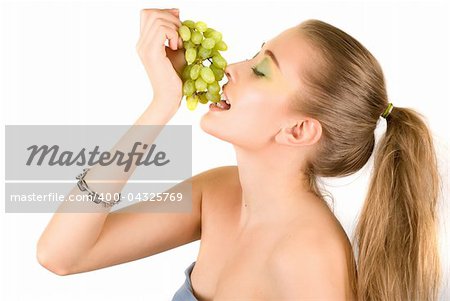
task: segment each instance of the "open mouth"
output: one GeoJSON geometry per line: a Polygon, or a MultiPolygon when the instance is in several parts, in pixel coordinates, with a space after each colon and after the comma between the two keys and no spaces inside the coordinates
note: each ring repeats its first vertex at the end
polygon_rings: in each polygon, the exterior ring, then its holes
{"type": "Polygon", "coordinates": [[[231,107],[231,105],[223,91],[221,95],[221,99],[219,102],[211,103],[209,107],[212,111],[226,111],[230,109],[231,107]]]}

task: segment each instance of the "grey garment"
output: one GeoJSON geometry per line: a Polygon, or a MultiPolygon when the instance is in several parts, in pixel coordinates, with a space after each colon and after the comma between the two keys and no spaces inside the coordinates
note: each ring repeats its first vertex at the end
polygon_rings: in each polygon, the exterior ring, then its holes
{"type": "Polygon", "coordinates": [[[186,278],[184,283],[183,284],[177,291],[174,295],[172,299],[172,301],[198,301],[194,295],[193,292],[190,277],[190,275],[196,262],[195,261],[185,270],[185,274],[186,278]]]}

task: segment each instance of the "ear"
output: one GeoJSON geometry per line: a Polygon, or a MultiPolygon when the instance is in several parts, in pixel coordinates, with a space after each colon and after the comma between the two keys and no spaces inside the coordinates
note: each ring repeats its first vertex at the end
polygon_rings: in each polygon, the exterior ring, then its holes
{"type": "Polygon", "coordinates": [[[321,138],[322,130],[320,122],[315,119],[311,118],[305,118],[307,119],[297,120],[294,125],[282,128],[275,137],[275,139],[279,144],[283,144],[293,146],[301,146],[312,145],[317,142],[321,138]]]}

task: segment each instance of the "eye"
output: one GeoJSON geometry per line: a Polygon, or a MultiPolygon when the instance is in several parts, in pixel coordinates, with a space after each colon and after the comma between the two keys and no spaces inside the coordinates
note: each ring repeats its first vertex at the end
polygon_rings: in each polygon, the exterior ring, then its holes
{"type": "Polygon", "coordinates": [[[250,68],[252,69],[254,74],[259,77],[261,77],[265,76],[264,73],[261,72],[256,69],[256,66],[254,66],[250,68]]]}

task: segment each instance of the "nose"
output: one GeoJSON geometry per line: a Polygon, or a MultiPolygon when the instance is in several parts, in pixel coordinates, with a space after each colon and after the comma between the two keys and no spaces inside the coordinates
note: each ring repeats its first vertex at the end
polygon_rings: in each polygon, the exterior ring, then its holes
{"type": "Polygon", "coordinates": [[[235,67],[236,63],[232,63],[234,64],[229,64],[225,67],[224,72],[227,78],[228,82],[234,81],[236,80],[235,67]]]}
{"type": "Polygon", "coordinates": [[[245,66],[249,60],[250,59],[246,59],[245,61],[236,62],[231,64],[227,64],[227,65],[224,70],[224,74],[225,74],[228,80],[228,82],[235,82],[238,80],[239,76],[239,68],[245,68],[245,66]]]}
{"type": "Polygon", "coordinates": [[[230,65],[227,65],[224,71],[227,78],[227,81],[230,82],[231,80],[231,70],[230,65]]]}

